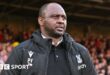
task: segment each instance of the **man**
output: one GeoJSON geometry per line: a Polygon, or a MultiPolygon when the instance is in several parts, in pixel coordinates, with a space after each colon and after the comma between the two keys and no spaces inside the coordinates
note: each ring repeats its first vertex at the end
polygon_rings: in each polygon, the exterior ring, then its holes
{"type": "Polygon", "coordinates": [[[39,12],[38,22],[40,26],[40,30],[35,31],[30,39],[22,43],[17,47],[16,47],[10,55],[8,60],[7,60],[6,64],[10,65],[8,70],[5,69],[3,70],[1,75],[97,75],[92,62],[88,53],[88,52],[85,47],[75,42],[69,34],[65,32],[67,24],[67,17],[65,12],[63,8],[60,4],[56,3],[49,3],[42,6],[39,12]]]}

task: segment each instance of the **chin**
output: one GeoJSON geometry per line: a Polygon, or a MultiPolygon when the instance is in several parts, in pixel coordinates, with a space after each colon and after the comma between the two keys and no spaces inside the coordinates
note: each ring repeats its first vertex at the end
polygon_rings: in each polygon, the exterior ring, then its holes
{"type": "Polygon", "coordinates": [[[57,32],[57,34],[62,35],[65,33],[63,32],[57,32]]]}
{"type": "Polygon", "coordinates": [[[59,37],[63,36],[64,33],[59,32],[61,33],[56,33],[56,36],[59,37]]]}
{"type": "Polygon", "coordinates": [[[64,35],[64,31],[54,31],[52,34],[52,36],[57,38],[63,36],[64,35]]]}

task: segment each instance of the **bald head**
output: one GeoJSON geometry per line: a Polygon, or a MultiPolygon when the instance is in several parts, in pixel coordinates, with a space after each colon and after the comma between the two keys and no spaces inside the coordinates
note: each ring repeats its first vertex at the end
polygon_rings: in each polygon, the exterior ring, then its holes
{"type": "Polygon", "coordinates": [[[65,12],[63,8],[60,4],[56,3],[49,3],[44,5],[43,5],[40,10],[39,13],[38,22],[40,26],[41,31],[44,35],[49,36],[56,38],[61,37],[64,33],[66,29],[67,21],[67,17],[65,12]]]}
{"type": "MultiPolygon", "coordinates": [[[[63,11],[65,13],[65,11],[61,5],[57,3],[53,2],[52,3],[48,3],[43,5],[40,9],[39,11],[39,15],[40,17],[44,17],[44,15],[45,15],[47,11],[54,10],[56,12],[55,8],[56,9],[59,9],[63,11]]],[[[66,15],[67,14],[65,14],[65,15],[66,15]]]]}

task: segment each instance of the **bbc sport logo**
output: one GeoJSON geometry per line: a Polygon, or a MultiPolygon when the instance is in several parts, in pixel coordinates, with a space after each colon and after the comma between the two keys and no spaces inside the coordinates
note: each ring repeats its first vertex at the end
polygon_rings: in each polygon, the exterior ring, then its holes
{"type": "Polygon", "coordinates": [[[3,64],[0,64],[0,70],[3,69],[3,64]]]}
{"type": "Polygon", "coordinates": [[[0,64],[0,70],[4,70],[2,69],[6,70],[17,69],[29,69],[29,66],[31,65],[16,65],[4,64],[0,64]]]}
{"type": "Polygon", "coordinates": [[[8,64],[0,64],[0,69],[9,70],[10,69],[10,65],[8,64]]]}

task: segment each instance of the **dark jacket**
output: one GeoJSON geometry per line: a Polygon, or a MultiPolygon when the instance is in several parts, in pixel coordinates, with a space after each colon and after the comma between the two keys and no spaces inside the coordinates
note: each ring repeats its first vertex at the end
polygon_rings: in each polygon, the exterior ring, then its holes
{"type": "MultiPolygon", "coordinates": [[[[14,49],[10,55],[8,60],[6,60],[8,61],[5,63],[10,65],[10,70],[3,70],[1,74],[2,75],[46,75],[47,73],[48,61],[49,53],[51,49],[50,50],[51,46],[51,40],[49,39],[43,39],[41,36],[40,31],[37,31],[33,33],[31,38],[28,40],[22,43],[14,49]],[[21,67],[20,65],[24,65],[24,67],[21,67]],[[25,65],[28,65],[28,67],[27,69],[25,65]],[[15,65],[19,65],[20,66],[17,66],[15,65]]],[[[63,37],[63,41],[66,49],[67,51],[67,56],[69,63],[72,75],[97,75],[93,64],[89,54],[86,48],[81,45],[77,43],[66,33],[65,33],[63,37]]]]}

